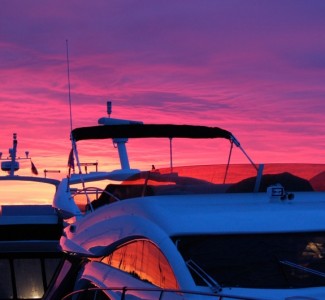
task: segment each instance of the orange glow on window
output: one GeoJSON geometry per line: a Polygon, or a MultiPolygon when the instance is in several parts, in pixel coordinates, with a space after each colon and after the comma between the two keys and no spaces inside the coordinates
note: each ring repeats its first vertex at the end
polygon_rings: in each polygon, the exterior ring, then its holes
{"type": "Polygon", "coordinates": [[[142,280],[147,281],[161,288],[166,288],[177,289],[178,285],[171,267],[166,258],[158,248],[158,247],[151,242],[146,240],[138,240],[124,245],[116,250],[110,255],[104,258],[103,262],[131,274],[135,277],[142,280]]]}

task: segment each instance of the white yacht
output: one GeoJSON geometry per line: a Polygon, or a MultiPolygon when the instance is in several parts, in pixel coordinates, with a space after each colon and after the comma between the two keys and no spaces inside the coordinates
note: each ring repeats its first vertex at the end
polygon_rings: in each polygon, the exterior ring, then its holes
{"type": "Polygon", "coordinates": [[[4,173],[0,178],[0,299],[41,299],[61,261],[62,253],[58,247],[63,228],[62,220],[52,206],[53,200],[60,181],[54,179],[37,176],[38,172],[27,151],[23,157],[19,157],[17,153],[18,140],[16,134],[13,134],[13,146],[9,150],[9,156],[7,157],[0,153],[1,169],[4,173]],[[29,162],[34,175],[28,176],[21,176],[16,174],[20,168],[20,162],[29,162]]]}
{"type": "Polygon", "coordinates": [[[161,124],[145,124],[101,117],[97,126],[74,129],[71,134],[74,154],[78,169],[71,177],[61,182],[54,205],[69,224],[60,240],[60,246],[66,257],[61,271],[57,273],[44,299],[250,299],[325,300],[325,202],[324,165],[290,164],[285,165],[279,164],[255,164],[231,132],[215,127],[161,124]],[[82,173],[82,164],[77,147],[83,141],[93,140],[97,142],[102,139],[111,141],[112,148],[119,153],[120,168],[104,172],[99,171],[82,173]],[[240,149],[244,156],[248,158],[249,164],[230,164],[234,146],[240,149]],[[147,172],[131,167],[128,155],[147,162],[150,167],[147,172]],[[184,161],[194,149],[198,150],[193,159],[204,158],[205,165],[184,166],[184,161]],[[166,140],[168,158],[152,161],[160,153],[163,146],[160,139],[166,140]],[[225,154],[219,152],[218,142],[227,142],[230,150],[225,154]],[[140,151],[131,152],[132,146],[143,146],[140,151]],[[210,149],[202,140],[213,142],[214,146],[210,149]],[[216,165],[222,154],[225,158],[225,163],[216,165]],[[178,155],[176,150],[178,145],[186,147],[178,155]],[[194,141],[194,146],[190,147],[186,140],[194,141]],[[158,152],[152,150],[153,145],[160,147],[158,152]],[[82,195],[86,201],[82,204],[79,199],[82,195]]]}

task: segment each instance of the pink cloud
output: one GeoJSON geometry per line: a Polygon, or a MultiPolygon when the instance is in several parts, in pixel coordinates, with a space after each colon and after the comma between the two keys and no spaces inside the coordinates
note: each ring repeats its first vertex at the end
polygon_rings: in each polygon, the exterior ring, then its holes
{"type": "Polygon", "coordinates": [[[105,115],[105,106],[108,99],[113,101],[113,116],[153,122],[200,124],[223,127],[233,132],[257,161],[270,162],[290,160],[300,162],[325,162],[324,145],[325,124],[323,120],[325,91],[323,80],[325,74],[324,1],[285,3],[248,1],[245,5],[242,1],[187,1],[187,5],[176,1],[139,3],[132,1],[117,2],[97,0],[91,3],[80,1],[30,1],[28,4],[13,0],[4,2],[0,15],[0,63],[1,71],[0,110],[2,117],[0,151],[10,146],[12,133],[17,131],[22,148],[27,147],[35,157],[40,156],[40,168],[59,167],[64,172],[70,147],[69,134],[70,129],[66,61],[66,39],[69,39],[72,111],[74,127],[96,124],[98,117],[105,115]]]}

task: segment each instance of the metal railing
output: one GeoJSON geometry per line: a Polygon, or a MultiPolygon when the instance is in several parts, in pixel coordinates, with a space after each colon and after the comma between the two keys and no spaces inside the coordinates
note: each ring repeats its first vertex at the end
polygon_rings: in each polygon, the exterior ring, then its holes
{"type": "MultiPolygon", "coordinates": [[[[158,297],[154,298],[158,300],[168,299],[168,295],[172,294],[176,294],[183,297],[187,295],[194,296],[204,296],[205,299],[222,300],[230,299],[237,300],[264,300],[261,298],[242,296],[231,295],[220,293],[212,293],[199,291],[187,290],[170,289],[154,288],[144,288],[122,287],[116,288],[118,287],[105,288],[91,287],[87,288],[78,290],[71,292],[60,299],[63,300],[70,300],[74,298],[72,297],[83,293],[94,292],[93,296],[94,296],[93,300],[97,299],[96,295],[98,291],[103,291],[120,292],[120,300],[125,300],[127,295],[131,295],[132,292],[145,292],[152,293],[156,292],[158,297]]],[[[87,298],[89,300],[93,298],[87,298]]],[[[185,298],[179,298],[182,299],[187,299],[185,298]]],[[[117,296],[119,294],[114,294],[117,296]]]]}

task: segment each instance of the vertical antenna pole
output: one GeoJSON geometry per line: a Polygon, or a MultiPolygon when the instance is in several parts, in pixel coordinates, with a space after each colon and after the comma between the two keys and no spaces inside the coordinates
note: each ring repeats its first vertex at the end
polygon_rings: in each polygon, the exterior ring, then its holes
{"type": "Polygon", "coordinates": [[[112,102],[111,101],[107,101],[107,113],[109,117],[110,118],[112,111],[112,102]]]}
{"type": "Polygon", "coordinates": [[[170,150],[170,168],[172,174],[173,171],[173,154],[172,149],[173,151],[172,146],[172,139],[170,136],[169,140],[170,144],[169,142],[170,150]]]}
{"type": "Polygon", "coordinates": [[[72,113],[71,98],[71,94],[70,79],[70,75],[69,58],[69,53],[68,40],[66,40],[66,47],[67,63],[67,70],[68,84],[68,88],[69,102],[70,118],[70,129],[72,132],[72,113]]]}
{"type": "Polygon", "coordinates": [[[16,161],[17,145],[18,141],[17,143],[17,135],[15,132],[13,135],[13,148],[10,150],[12,150],[10,154],[11,154],[11,164],[10,175],[13,176],[14,174],[16,161]]]}

